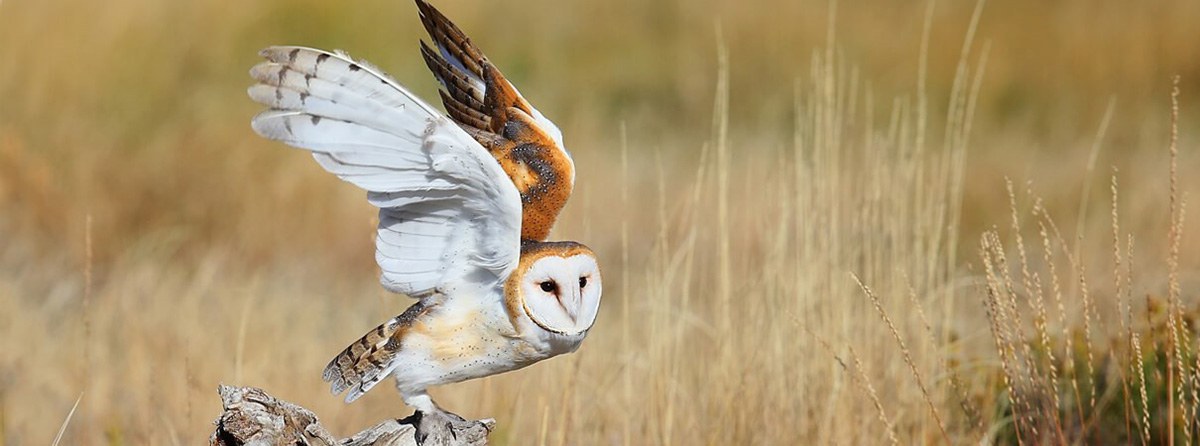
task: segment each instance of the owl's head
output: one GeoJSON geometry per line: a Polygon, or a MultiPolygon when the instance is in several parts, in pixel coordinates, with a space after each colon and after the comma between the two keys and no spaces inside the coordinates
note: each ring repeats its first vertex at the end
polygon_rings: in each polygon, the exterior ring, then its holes
{"type": "Polygon", "coordinates": [[[593,252],[584,245],[573,242],[530,242],[523,245],[519,265],[507,284],[510,301],[510,308],[518,306],[533,322],[543,329],[558,334],[572,336],[586,332],[595,321],[602,293],[602,283],[599,267],[593,252]]]}

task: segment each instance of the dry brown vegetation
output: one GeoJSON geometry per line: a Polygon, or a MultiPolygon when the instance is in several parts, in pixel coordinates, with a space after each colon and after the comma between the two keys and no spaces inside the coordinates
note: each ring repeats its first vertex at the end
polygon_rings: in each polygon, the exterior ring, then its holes
{"type": "MultiPolygon", "coordinates": [[[[441,404],[468,417],[496,417],[498,444],[804,444],[1025,443],[1150,444],[1195,442],[1200,360],[1197,334],[1200,244],[1185,203],[1195,201],[1200,83],[1200,4],[1192,1],[1131,2],[1103,0],[972,2],[808,1],[538,1],[521,4],[474,0],[438,3],[565,133],[579,171],[577,190],[553,236],[585,242],[601,256],[607,293],[599,322],[580,352],[514,373],[433,390],[441,404]],[[1174,146],[1171,89],[1175,74],[1182,92],[1174,146]]],[[[343,435],[409,411],[386,385],[348,406],[329,394],[318,372],[339,349],[410,303],[380,290],[372,261],[374,214],[360,192],[326,174],[303,153],[255,137],[247,123],[257,108],[243,94],[257,49],[275,43],[344,49],[374,62],[429,98],[435,85],[418,58],[416,9],[406,1],[153,1],[5,0],[0,3],[0,444],[48,444],[69,417],[61,444],[195,444],[205,439],[218,412],[217,383],[259,386],[322,415],[324,425],[343,435]]]]}

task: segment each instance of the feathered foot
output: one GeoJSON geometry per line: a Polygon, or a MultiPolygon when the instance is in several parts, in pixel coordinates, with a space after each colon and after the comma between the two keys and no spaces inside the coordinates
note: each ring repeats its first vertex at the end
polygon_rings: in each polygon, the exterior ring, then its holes
{"type": "Polygon", "coordinates": [[[417,411],[401,423],[414,425],[416,429],[415,438],[419,446],[444,446],[487,445],[487,437],[494,425],[494,420],[490,419],[474,421],[469,421],[456,414],[438,408],[430,411],[417,411]]]}

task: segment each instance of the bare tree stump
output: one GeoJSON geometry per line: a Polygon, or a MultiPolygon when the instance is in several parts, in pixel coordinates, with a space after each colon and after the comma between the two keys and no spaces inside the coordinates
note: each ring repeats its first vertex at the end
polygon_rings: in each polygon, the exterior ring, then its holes
{"type": "MultiPolygon", "coordinates": [[[[390,419],[345,439],[338,439],[322,426],[314,413],[302,407],[274,398],[261,389],[252,387],[237,387],[221,385],[218,390],[223,402],[224,411],[214,423],[217,427],[210,439],[210,446],[273,445],[352,446],[416,446],[416,424],[419,420],[418,414],[400,420],[390,419]]],[[[494,420],[487,419],[455,429],[451,439],[430,439],[425,442],[451,446],[486,446],[488,435],[494,426],[494,420]]]]}

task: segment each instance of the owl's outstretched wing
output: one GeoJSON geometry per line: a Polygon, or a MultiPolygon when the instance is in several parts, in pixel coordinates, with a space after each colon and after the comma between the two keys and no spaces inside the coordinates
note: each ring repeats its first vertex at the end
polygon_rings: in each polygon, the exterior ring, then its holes
{"type": "Polygon", "coordinates": [[[506,278],[517,265],[520,246],[521,203],[519,193],[495,159],[466,132],[376,68],[342,54],[300,47],[269,47],[260,53],[267,61],[254,66],[250,75],[259,82],[248,89],[252,99],[271,108],[254,117],[251,127],[262,136],[308,150],[324,169],[368,191],[369,202],[380,208],[376,258],[382,270],[381,282],[388,290],[417,297],[474,282],[506,278]]]}
{"type": "Polygon", "coordinates": [[[428,66],[444,88],[439,92],[448,115],[494,156],[520,192],[523,205],[521,236],[523,240],[545,240],[573,189],[575,173],[573,162],[565,148],[560,130],[525,100],[515,88],[459,28],[425,0],[416,0],[422,22],[432,39],[435,49],[421,41],[421,52],[428,66]]]}

